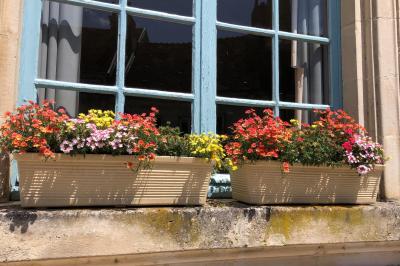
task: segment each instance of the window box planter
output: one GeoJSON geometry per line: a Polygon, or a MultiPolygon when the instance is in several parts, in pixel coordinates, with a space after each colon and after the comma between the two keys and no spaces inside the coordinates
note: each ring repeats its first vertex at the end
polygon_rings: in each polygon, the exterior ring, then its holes
{"type": "Polygon", "coordinates": [[[118,156],[95,154],[70,156],[65,154],[56,154],[56,158],[46,160],[38,154],[29,153],[14,156],[18,163],[20,183],[21,203],[22,207],[58,207],[81,206],[111,206],[182,205],[201,205],[205,203],[212,170],[212,165],[204,159],[185,157],[157,157],[150,168],[142,169],[137,172],[127,168],[126,163],[132,161],[133,156],[118,156]]]}
{"type": "Polygon", "coordinates": [[[333,168],[327,167],[319,167],[296,165],[290,167],[290,172],[286,173],[282,172],[282,167],[280,162],[274,161],[259,161],[254,163],[246,163],[233,173],[231,177],[233,198],[240,201],[250,204],[260,205],[267,204],[368,204],[376,202],[376,199],[383,170],[383,165],[376,165],[374,170],[366,175],[360,176],[355,170],[348,167],[333,168]]]}

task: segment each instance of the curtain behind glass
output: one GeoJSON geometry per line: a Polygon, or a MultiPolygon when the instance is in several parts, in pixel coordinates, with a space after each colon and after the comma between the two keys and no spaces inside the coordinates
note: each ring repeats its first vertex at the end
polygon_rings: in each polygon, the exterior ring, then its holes
{"type": "MultiPolygon", "coordinates": [[[[80,72],[80,62],[82,31],[83,8],[65,4],[50,2],[46,0],[43,4],[42,19],[42,36],[39,63],[39,71],[40,77],[53,80],[58,80],[72,82],[79,82],[80,72]]],[[[51,99],[56,101],[56,107],[64,107],[71,116],[75,116],[77,113],[78,92],[63,90],[56,90],[48,88],[39,90],[39,101],[46,99],[51,99]]]]}

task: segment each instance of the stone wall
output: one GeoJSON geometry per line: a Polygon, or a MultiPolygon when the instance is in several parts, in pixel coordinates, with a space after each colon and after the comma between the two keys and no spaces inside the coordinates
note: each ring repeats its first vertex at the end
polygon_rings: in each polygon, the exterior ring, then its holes
{"type": "Polygon", "coordinates": [[[399,35],[399,0],[342,0],[342,57],[344,109],[360,121],[374,138],[383,143],[387,156],[391,159],[386,163],[382,195],[389,200],[400,200],[400,124],[399,45],[400,40],[399,35]]]}
{"type": "Polygon", "coordinates": [[[22,24],[22,0],[1,0],[0,3],[0,124],[3,119],[4,112],[12,110],[16,107],[15,106],[17,95],[18,73],[19,70],[18,65],[18,61],[21,26],[22,24]]]}

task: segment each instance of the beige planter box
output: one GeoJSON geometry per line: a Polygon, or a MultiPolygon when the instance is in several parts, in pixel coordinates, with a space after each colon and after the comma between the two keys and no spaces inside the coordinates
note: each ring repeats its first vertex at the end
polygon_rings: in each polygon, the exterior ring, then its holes
{"type": "Polygon", "coordinates": [[[274,161],[261,161],[253,164],[247,163],[234,172],[231,177],[233,198],[246,203],[258,205],[267,204],[367,204],[376,202],[383,166],[379,165],[374,171],[364,176],[359,176],[355,170],[347,167],[334,168],[324,167],[316,167],[297,165],[290,167],[290,173],[283,173],[281,169],[281,163],[274,161]]]}
{"type": "Polygon", "coordinates": [[[186,157],[157,157],[151,168],[137,172],[131,170],[126,167],[127,161],[132,162],[132,156],[92,155],[81,155],[73,156],[62,154],[57,154],[55,159],[44,160],[42,156],[35,154],[14,155],[18,163],[20,183],[21,203],[23,207],[51,207],[74,206],[103,206],[134,205],[201,205],[205,204],[212,168],[211,164],[202,159],[186,157]]]}

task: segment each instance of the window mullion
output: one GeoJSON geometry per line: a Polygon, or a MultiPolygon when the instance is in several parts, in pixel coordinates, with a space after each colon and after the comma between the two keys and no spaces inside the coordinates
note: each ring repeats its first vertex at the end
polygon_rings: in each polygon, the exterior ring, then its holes
{"type": "Polygon", "coordinates": [[[120,0],[121,9],[119,14],[118,31],[118,54],[117,67],[116,82],[118,90],[116,97],[116,101],[115,108],[116,113],[123,113],[124,111],[125,97],[124,93],[125,81],[125,61],[126,43],[127,21],[127,14],[126,12],[127,0],[120,0]]]}
{"type": "Polygon", "coordinates": [[[216,132],[216,93],[217,79],[216,75],[217,45],[216,18],[217,8],[215,0],[203,0],[201,8],[201,61],[200,72],[201,70],[200,78],[201,85],[200,102],[200,132],[216,132]]]}
{"type": "Polygon", "coordinates": [[[272,90],[273,101],[275,102],[274,113],[277,116],[279,116],[279,103],[280,99],[279,94],[280,89],[279,78],[279,23],[279,0],[274,0],[273,3],[273,29],[275,33],[274,32],[273,41],[273,46],[272,44],[273,49],[272,53],[273,61],[272,59],[273,64],[272,68],[273,74],[273,92],[272,90]]]}
{"type": "Polygon", "coordinates": [[[196,20],[193,30],[193,44],[192,59],[193,57],[192,66],[192,77],[193,75],[192,84],[192,94],[194,95],[194,99],[192,103],[192,132],[197,133],[201,133],[201,111],[200,107],[201,101],[201,69],[200,65],[201,59],[201,29],[202,1],[193,1],[193,13],[196,20]]]}

